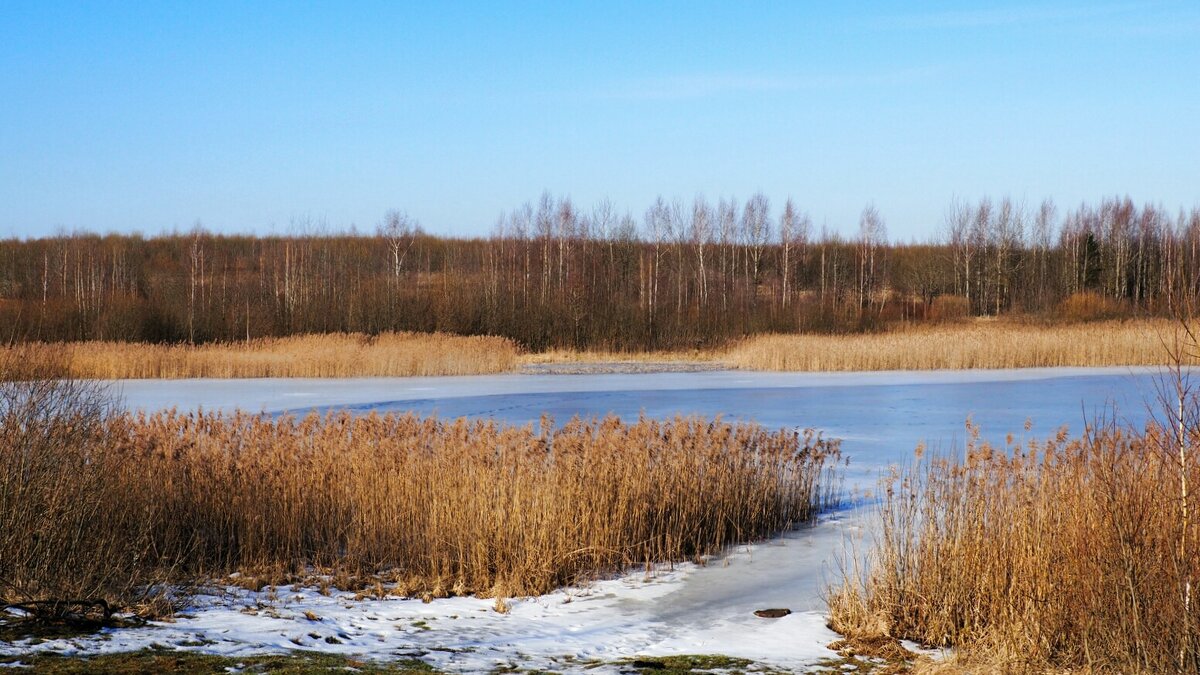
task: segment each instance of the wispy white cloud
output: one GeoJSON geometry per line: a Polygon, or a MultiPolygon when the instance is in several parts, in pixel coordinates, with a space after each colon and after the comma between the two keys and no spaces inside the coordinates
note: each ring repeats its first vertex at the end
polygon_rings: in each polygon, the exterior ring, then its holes
{"type": "Polygon", "coordinates": [[[593,98],[616,100],[672,100],[697,99],[745,94],[768,94],[850,87],[897,86],[933,79],[945,71],[940,67],[917,67],[866,73],[837,73],[794,75],[737,73],[711,73],[676,75],[633,79],[611,83],[588,91],[586,95],[593,98]]]}

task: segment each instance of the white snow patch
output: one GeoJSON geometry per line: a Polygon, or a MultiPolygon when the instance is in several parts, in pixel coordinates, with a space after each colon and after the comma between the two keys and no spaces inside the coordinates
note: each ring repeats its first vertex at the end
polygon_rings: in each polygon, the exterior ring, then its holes
{"type": "Polygon", "coordinates": [[[231,656],[311,650],[381,659],[415,657],[447,670],[475,673],[509,665],[595,672],[598,661],[616,668],[615,662],[632,657],[683,654],[725,654],[776,666],[797,667],[836,655],[824,646],[836,639],[819,611],[804,611],[779,619],[760,619],[749,612],[677,617],[656,614],[655,608],[672,607],[671,597],[687,587],[689,579],[706,568],[686,564],[604,580],[535,597],[512,599],[507,615],[494,611],[494,600],[465,597],[441,599],[426,603],[416,599],[357,600],[354,593],[333,591],[327,597],[314,588],[281,587],[257,592],[228,587],[216,594],[195,596],[193,605],[171,622],[154,622],[142,627],[108,630],[98,635],[0,647],[0,654],[22,654],[51,651],[63,654],[94,654],[138,650],[154,645],[231,656]]]}

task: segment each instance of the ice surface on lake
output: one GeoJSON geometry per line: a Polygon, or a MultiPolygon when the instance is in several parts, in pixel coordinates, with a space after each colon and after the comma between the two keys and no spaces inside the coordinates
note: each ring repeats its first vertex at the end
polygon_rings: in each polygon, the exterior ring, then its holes
{"type": "MultiPolygon", "coordinates": [[[[613,660],[638,655],[717,653],[745,657],[784,667],[801,667],[832,653],[823,646],[837,637],[824,627],[822,591],[838,574],[838,559],[862,540],[863,514],[845,510],[776,539],[736,549],[702,567],[687,564],[649,578],[640,573],[514,603],[511,614],[496,614],[487,600],[455,597],[426,604],[413,600],[354,601],[280,589],[278,601],[239,592],[226,598],[203,598],[190,619],[113,632],[104,639],[53,640],[37,647],[91,652],[136,648],[150,644],[208,643],[204,651],[243,654],[304,648],[383,656],[417,653],[439,666],[468,672],[510,664],[566,671],[586,664],[562,658],[613,660]],[[795,613],[781,619],[760,619],[752,611],[768,607],[788,607],[795,613]],[[260,601],[268,606],[249,614],[241,610],[260,601]],[[305,610],[322,617],[320,623],[301,618],[305,610]],[[325,643],[326,632],[339,642],[325,643]]],[[[1076,433],[1097,414],[1113,414],[1126,423],[1142,425],[1155,394],[1153,371],[1146,368],[826,374],[719,372],[612,375],[518,375],[424,378],[127,381],[113,384],[129,407],[150,410],[172,407],[302,414],[308,410],[411,411],[448,417],[479,416],[519,423],[535,422],[546,412],[562,423],[574,415],[667,416],[695,414],[757,421],[769,427],[814,427],[843,440],[843,451],[850,459],[849,484],[866,490],[890,464],[908,462],[918,442],[949,452],[962,447],[968,415],[994,441],[1045,437],[1065,425],[1076,433]]]]}
{"type": "Polygon", "coordinates": [[[1097,415],[1114,412],[1121,419],[1141,424],[1154,397],[1154,370],[1143,368],[1058,368],[1050,369],[852,373],[764,373],[745,371],[600,375],[509,375],[431,378],[300,379],[127,381],[112,384],[130,407],[150,410],[170,407],[302,413],[312,410],[407,411],[451,417],[490,417],[514,423],[537,422],[544,413],[563,423],[575,415],[592,416],[613,413],[627,419],[695,414],[756,421],[768,427],[811,427],[843,440],[843,451],[852,459],[848,478],[854,485],[871,485],[879,468],[908,459],[920,441],[947,452],[962,445],[966,438],[965,421],[969,415],[981,428],[985,438],[1001,443],[1010,432],[1017,438],[1048,436],[1064,425],[1076,432],[1097,415]],[[1023,430],[1027,418],[1033,425],[1029,435],[1023,430]]]}

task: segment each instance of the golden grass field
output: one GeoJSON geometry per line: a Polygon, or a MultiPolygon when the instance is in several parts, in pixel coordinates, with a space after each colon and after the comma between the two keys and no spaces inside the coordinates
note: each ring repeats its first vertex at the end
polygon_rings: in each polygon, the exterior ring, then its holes
{"type": "Polygon", "coordinates": [[[717,350],[692,350],[629,352],[594,350],[566,350],[561,349],[541,352],[522,353],[517,359],[521,365],[614,362],[653,363],[701,362],[721,361],[721,352],[717,350]]]}
{"type": "Polygon", "coordinates": [[[38,369],[51,363],[65,376],[89,379],[424,376],[508,373],[530,365],[594,363],[700,363],[740,369],[768,371],[847,371],[1147,365],[1165,364],[1164,338],[1169,342],[1178,326],[1169,320],[1129,320],[1046,325],[1005,320],[970,320],[964,322],[896,327],[887,332],[863,334],[772,334],[751,336],[723,348],[684,351],[626,352],[556,350],[523,354],[517,345],[504,337],[467,337],[444,334],[386,333],[376,336],[333,334],[258,339],[247,342],[180,345],[105,342],[35,343],[0,349],[0,353],[17,354],[38,369]]]}
{"type": "Polygon", "coordinates": [[[249,579],[294,580],[324,569],[351,584],[395,582],[394,594],[439,596],[467,593],[500,596],[545,593],[561,585],[647,563],[696,559],[734,543],[770,536],[809,518],[834,491],[827,474],[838,461],[838,445],[813,435],[703,419],[623,422],[615,418],[513,427],[491,421],[445,420],[404,415],[310,415],[301,419],[169,412],[147,415],[105,411],[80,383],[30,381],[5,385],[0,434],[0,604],[40,599],[101,597],[127,603],[150,581],[188,582],[243,571],[249,579]]]}
{"type": "Polygon", "coordinates": [[[143,343],[89,342],[20,345],[8,349],[33,363],[52,364],[71,377],[84,379],[313,377],[318,378],[382,376],[428,376],[482,374],[511,371],[516,365],[517,347],[509,339],[494,337],[467,337],[435,333],[385,333],[375,336],[352,334],[332,334],[260,339],[234,343],[160,345],[143,343]]]}
{"type": "Polygon", "coordinates": [[[1157,365],[1168,362],[1163,340],[1170,345],[1177,330],[1177,323],[1165,320],[1110,321],[1055,325],[1026,324],[1008,321],[973,320],[968,322],[900,328],[881,333],[846,335],[764,335],[749,338],[733,346],[720,357],[737,368],[768,371],[839,371],[912,370],[1086,366],[1157,365]]]}
{"type": "MultiPolygon", "coordinates": [[[[896,638],[956,649],[947,672],[1195,672],[1200,665],[1200,611],[1196,583],[1200,578],[1200,530],[1193,491],[1200,476],[1195,457],[1181,456],[1178,430],[1155,426],[1142,433],[1107,424],[1081,438],[1059,437],[998,448],[980,443],[975,429],[964,460],[918,456],[916,464],[886,479],[871,550],[862,566],[849,557],[844,582],[830,592],[831,628],[849,637],[849,644],[897,646],[896,638]]],[[[1182,447],[1193,452],[1200,440],[1195,426],[1188,422],[1182,447]]]]}
{"type": "Polygon", "coordinates": [[[717,362],[732,368],[749,370],[811,372],[891,370],[984,369],[1069,366],[1163,365],[1168,361],[1164,343],[1171,345],[1178,331],[1178,323],[1168,320],[1118,320],[1063,324],[1042,324],[1003,320],[976,319],[950,323],[899,326],[885,332],[860,334],[768,334],[752,336],[720,349],[632,353],[563,350],[520,355],[517,360],[523,364],[542,364],[588,362],[717,362]]]}

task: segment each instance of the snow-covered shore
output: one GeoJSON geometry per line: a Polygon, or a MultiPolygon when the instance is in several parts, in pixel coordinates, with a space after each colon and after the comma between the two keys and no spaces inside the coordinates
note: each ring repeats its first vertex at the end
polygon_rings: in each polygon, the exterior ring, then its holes
{"type": "Polygon", "coordinates": [[[0,655],[39,651],[88,655],[162,647],[236,656],[310,649],[380,659],[416,657],[448,671],[477,672],[512,666],[566,671],[588,669],[591,673],[614,669],[623,658],[685,654],[715,654],[746,658],[765,665],[795,670],[837,655],[825,646],[838,638],[826,625],[820,602],[814,602],[814,589],[822,583],[820,558],[847,523],[831,520],[758,545],[741,547],[702,566],[690,563],[633,572],[536,597],[507,599],[508,613],[497,612],[495,600],[466,597],[437,599],[363,598],[352,592],[283,586],[254,592],[229,585],[192,598],[192,605],[172,620],[67,639],[0,644],[0,655]],[[756,617],[754,609],[788,606],[794,613],[776,620],[756,617]]]}

